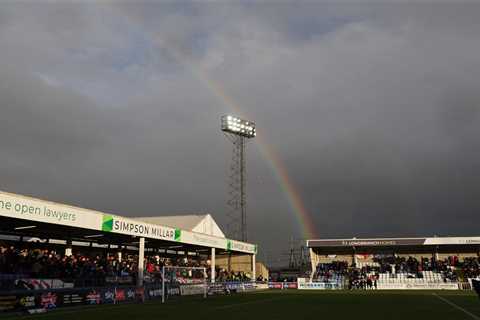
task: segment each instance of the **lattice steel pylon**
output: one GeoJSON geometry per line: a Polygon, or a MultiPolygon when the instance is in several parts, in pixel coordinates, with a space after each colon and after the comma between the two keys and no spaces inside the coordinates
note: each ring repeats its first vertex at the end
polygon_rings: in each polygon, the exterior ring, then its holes
{"type": "Polygon", "coordinates": [[[232,143],[233,146],[231,162],[229,167],[228,180],[228,197],[227,204],[229,208],[227,214],[228,219],[227,226],[227,233],[234,239],[241,239],[243,242],[247,240],[246,195],[246,171],[245,160],[246,142],[244,137],[226,133],[225,134],[232,143]]]}
{"type": "Polygon", "coordinates": [[[233,146],[232,157],[228,175],[228,198],[227,202],[228,208],[227,216],[228,220],[227,225],[227,234],[234,239],[239,239],[243,241],[247,241],[247,224],[246,201],[246,160],[245,156],[246,150],[246,143],[247,139],[253,138],[257,135],[254,122],[244,120],[231,116],[222,116],[222,130],[233,146]]]}

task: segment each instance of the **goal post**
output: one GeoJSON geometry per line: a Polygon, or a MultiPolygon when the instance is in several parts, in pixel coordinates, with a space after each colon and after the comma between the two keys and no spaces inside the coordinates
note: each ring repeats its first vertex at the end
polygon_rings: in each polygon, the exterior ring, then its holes
{"type": "Polygon", "coordinates": [[[207,297],[208,289],[207,267],[190,267],[168,266],[162,266],[162,303],[164,303],[169,297],[174,296],[203,295],[203,299],[207,297]]]}

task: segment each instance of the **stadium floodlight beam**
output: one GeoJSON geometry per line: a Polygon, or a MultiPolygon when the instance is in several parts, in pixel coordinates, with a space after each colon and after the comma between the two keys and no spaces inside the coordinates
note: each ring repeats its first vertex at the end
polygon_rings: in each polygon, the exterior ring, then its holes
{"type": "Polygon", "coordinates": [[[232,238],[247,241],[246,199],[246,163],[245,159],[246,139],[250,139],[256,137],[256,127],[254,122],[245,120],[232,115],[226,115],[221,117],[221,129],[233,145],[232,162],[230,167],[229,180],[229,198],[227,203],[230,208],[228,215],[229,220],[227,227],[227,231],[232,238]]]}
{"type": "Polygon", "coordinates": [[[256,132],[255,123],[241,119],[240,118],[228,115],[222,117],[222,131],[247,138],[253,138],[256,136],[256,132]]]}

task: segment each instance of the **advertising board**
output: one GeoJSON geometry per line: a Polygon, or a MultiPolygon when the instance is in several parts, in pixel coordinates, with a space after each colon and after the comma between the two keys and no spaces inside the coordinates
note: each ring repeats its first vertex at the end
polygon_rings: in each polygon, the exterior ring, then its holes
{"type": "Polygon", "coordinates": [[[200,295],[204,294],[205,290],[205,285],[201,284],[196,284],[194,285],[181,285],[180,288],[180,295],[184,296],[193,295],[200,295]]]}
{"type": "Polygon", "coordinates": [[[268,288],[271,289],[297,289],[298,287],[297,282],[269,282],[268,284],[268,288]]]}
{"type": "Polygon", "coordinates": [[[26,290],[21,293],[6,295],[0,295],[0,311],[24,311],[44,309],[55,309],[61,307],[65,307],[79,305],[89,305],[108,304],[138,301],[143,301],[147,298],[157,298],[161,297],[161,288],[156,288],[148,289],[145,295],[145,288],[137,288],[133,287],[113,287],[98,289],[74,289],[44,290],[35,292],[26,290]]]}
{"type": "Polygon", "coordinates": [[[301,290],[330,290],[341,289],[342,287],[340,283],[334,282],[299,282],[298,285],[298,289],[301,290]]]}
{"type": "Polygon", "coordinates": [[[378,284],[378,289],[385,290],[458,290],[459,288],[457,283],[403,283],[401,284],[378,284]]]}

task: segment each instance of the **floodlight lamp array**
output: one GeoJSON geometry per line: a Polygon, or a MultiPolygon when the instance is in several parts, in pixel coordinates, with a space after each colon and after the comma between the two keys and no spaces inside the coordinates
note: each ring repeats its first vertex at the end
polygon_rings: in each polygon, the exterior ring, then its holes
{"type": "Polygon", "coordinates": [[[244,120],[234,116],[228,115],[222,117],[222,131],[227,132],[248,138],[252,138],[256,136],[256,130],[255,123],[250,121],[244,120]]]}

